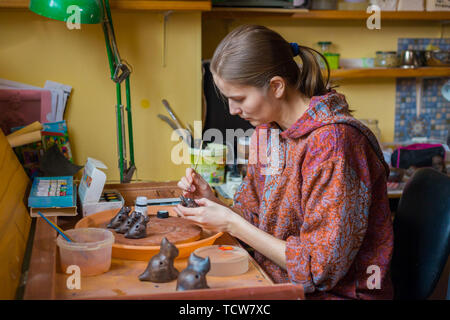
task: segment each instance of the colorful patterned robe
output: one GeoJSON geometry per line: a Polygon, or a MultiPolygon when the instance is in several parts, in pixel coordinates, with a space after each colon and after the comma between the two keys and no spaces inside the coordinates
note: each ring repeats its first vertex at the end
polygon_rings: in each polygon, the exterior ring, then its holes
{"type": "Polygon", "coordinates": [[[262,230],[286,242],[286,271],[256,251],[255,258],[276,283],[290,282],[303,285],[308,299],[392,299],[393,293],[389,270],[393,249],[393,228],[387,193],[387,179],[390,169],[385,162],[377,140],[370,130],[350,115],[345,97],[332,89],[327,95],[313,97],[308,109],[291,128],[280,132],[278,125],[274,123],[258,126],[252,138],[249,163],[247,175],[236,194],[234,207],[241,211],[245,219],[262,230]]]}

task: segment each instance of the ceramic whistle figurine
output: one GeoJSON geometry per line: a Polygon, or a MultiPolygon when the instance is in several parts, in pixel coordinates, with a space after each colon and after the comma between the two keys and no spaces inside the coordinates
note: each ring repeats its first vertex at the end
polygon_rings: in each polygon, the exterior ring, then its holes
{"type": "Polygon", "coordinates": [[[114,230],[118,233],[122,233],[123,234],[127,233],[130,228],[140,219],[146,219],[143,214],[139,212],[133,211],[123,223],[117,228],[114,230]]]}
{"type": "Polygon", "coordinates": [[[181,201],[181,205],[185,207],[193,208],[195,207],[199,207],[199,206],[195,201],[194,199],[185,197],[182,194],[180,197],[181,201]]]}
{"type": "Polygon", "coordinates": [[[192,253],[191,254],[188,261],[188,267],[181,272],[178,277],[176,290],[179,291],[198,289],[205,289],[210,287],[207,285],[206,276],[207,272],[209,272],[210,268],[210,261],[209,257],[202,258],[192,253]]]}
{"type": "Polygon", "coordinates": [[[138,239],[145,238],[147,235],[146,231],[147,227],[147,223],[149,222],[149,218],[148,216],[144,216],[142,213],[138,213],[139,215],[136,221],[135,222],[129,229],[125,234],[125,238],[138,239]]]}
{"type": "Polygon", "coordinates": [[[178,256],[179,252],[177,247],[170,242],[164,237],[161,242],[160,249],[159,253],[151,258],[145,271],[139,276],[139,280],[144,281],[149,281],[158,283],[169,282],[176,279],[178,276],[179,272],[174,266],[174,259],[178,256]]]}
{"type": "Polygon", "coordinates": [[[120,209],[120,210],[116,215],[114,218],[112,218],[110,222],[107,226],[107,228],[111,228],[115,229],[119,227],[120,227],[121,224],[126,221],[131,210],[131,208],[126,206],[125,206],[120,209]]]}

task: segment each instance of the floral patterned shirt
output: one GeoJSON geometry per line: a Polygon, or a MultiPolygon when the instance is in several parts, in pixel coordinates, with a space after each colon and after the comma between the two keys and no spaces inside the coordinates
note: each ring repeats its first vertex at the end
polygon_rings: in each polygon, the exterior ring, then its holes
{"type": "Polygon", "coordinates": [[[377,140],[370,130],[350,115],[345,97],[333,90],[325,95],[313,97],[307,110],[292,127],[280,132],[279,127],[274,123],[258,126],[251,139],[249,164],[246,177],[235,195],[234,207],[241,211],[245,219],[262,230],[286,242],[286,271],[256,251],[255,258],[276,283],[290,282],[303,285],[307,299],[392,299],[393,293],[389,270],[393,249],[393,228],[387,193],[387,179],[390,169],[385,162],[377,140]]]}

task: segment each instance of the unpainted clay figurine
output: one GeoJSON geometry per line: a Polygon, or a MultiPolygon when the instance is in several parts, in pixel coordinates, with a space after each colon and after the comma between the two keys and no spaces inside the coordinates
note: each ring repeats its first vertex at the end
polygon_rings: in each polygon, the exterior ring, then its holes
{"type": "Polygon", "coordinates": [[[182,194],[180,197],[181,201],[181,205],[185,207],[192,208],[199,207],[199,206],[195,201],[194,199],[185,197],[182,194]]]}
{"type": "Polygon", "coordinates": [[[114,218],[112,218],[110,222],[107,226],[107,228],[112,228],[114,229],[120,227],[121,224],[125,221],[126,221],[131,210],[131,208],[127,206],[125,206],[120,209],[120,210],[116,215],[114,218]]]}
{"type": "Polygon", "coordinates": [[[202,258],[192,253],[191,254],[188,261],[188,267],[181,272],[178,277],[176,290],[179,291],[199,289],[205,289],[210,287],[207,285],[206,276],[210,269],[210,261],[209,257],[202,258]]]}
{"type": "Polygon", "coordinates": [[[118,233],[122,233],[123,234],[127,233],[130,228],[140,219],[148,219],[148,217],[143,217],[145,216],[141,213],[136,211],[133,211],[125,221],[117,228],[114,230],[118,233]]]}
{"type": "Polygon", "coordinates": [[[179,252],[177,247],[170,242],[164,237],[161,242],[160,249],[159,253],[151,258],[145,271],[139,276],[139,280],[144,281],[149,281],[158,283],[169,282],[176,279],[179,273],[179,272],[174,266],[174,259],[178,256],[179,252]]]}
{"type": "Polygon", "coordinates": [[[147,235],[146,231],[149,220],[148,216],[144,217],[144,216],[141,212],[140,215],[137,220],[133,225],[125,234],[125,238],[138,239],[145,238],[147,235]]]}

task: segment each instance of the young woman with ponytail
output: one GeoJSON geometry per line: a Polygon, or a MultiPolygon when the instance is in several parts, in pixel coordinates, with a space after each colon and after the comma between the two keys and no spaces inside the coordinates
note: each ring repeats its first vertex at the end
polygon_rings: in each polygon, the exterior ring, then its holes
{"type": "Polygon", "coordinates": [[[248,120],[256,129],[251,141],[248,172],[234,199],[234,206],[229,208],[216,198],[211,188],[191,167],[178,184],[185,195],[196,199],[199,208],[176,207],[177,212],[182,216],[206,228],[229,233],[255,249],[255,258],[276,283],[290,282],[303,285],[307,299],[391,299],[393,295],[389,269],[393,248],[393,233],[386,186],[389,170],[376,139],[369,129],[352,117],[345,96],[328,87],[316,58],[319,53],[311,48],[288,42],[277,33],[263,26],[245,25],[235,29],[224,38],[215,51],[210,67],[216,86],[228,101],[230,113],[248,120]],[[300,68],[294,59],[297,55],[301,61],[300,68]]]}

